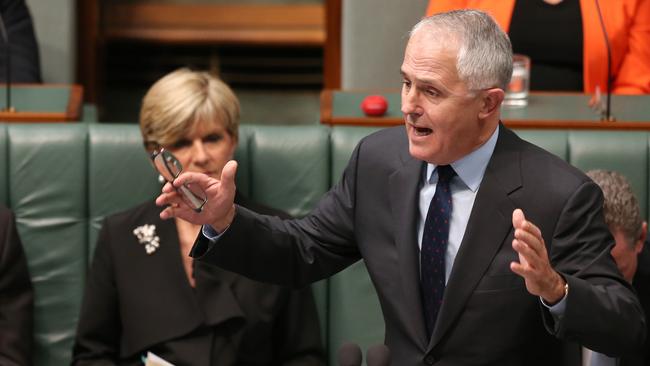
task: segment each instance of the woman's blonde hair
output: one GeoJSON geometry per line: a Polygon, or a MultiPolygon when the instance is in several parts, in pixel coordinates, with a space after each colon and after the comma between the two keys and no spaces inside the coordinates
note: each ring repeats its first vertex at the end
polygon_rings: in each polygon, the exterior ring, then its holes
{"type": "Polygon", "coordinates": [[[140,114],[140,128],[145,146],[149,151],[158,146],[167,146],[174,143],[185,136],[200,123],[212,122],[222,124],[228,133],[237,141],[240,110],[240,105],[238,99],[228,85],[216,77],[206,72],[193,71],[186,68],[182,68],[168,74],[153,84],[143,99],[140,114]]]}

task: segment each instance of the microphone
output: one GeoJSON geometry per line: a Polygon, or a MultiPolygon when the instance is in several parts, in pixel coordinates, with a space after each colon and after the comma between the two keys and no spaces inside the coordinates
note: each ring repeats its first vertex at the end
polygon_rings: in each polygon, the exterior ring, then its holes
{"type": "Polygon", "coordinates": [[[607,84],[606,105],[604,113],[604,116],[601,116],[601,120],[608,121],[608,122],[615,121],[615,118],[611,114],[611,100],[612,78],[613,80],[611,69],[611,50],[610,43],[608,37],[602,14],[599,4],[599,0],[594,0],[598,14],[599,18],[600,25],[603,33],[604,39],[606,45],[607,57],[607,84]]]}
{"type": "Polygon", "coordinates": [[[362,361],[362,355],[360,347],[356,343],[346,342],[338,349],[338,358],[337,356],[339,366],[360,366],[362,361]]]}
{"type": "Polygon", "coordinates": [[[5,55],[6,59],[5,61],[6,83],[6,107],[1,111],[6,112],[15,112],[15,108],[11,104],[11,49],[9,41],[8,33],[3,19],[0,13],[0,36],[5,44],[6,49],[5,55]]]}
{"type": "Polygon", "coordinates": [[[383,344],[378,344],[380,345],[375,345],[371,347],[367,350],[366,355],[367,366],[388,366],[390,363],[390,351],[388,347],[383,344]]]}

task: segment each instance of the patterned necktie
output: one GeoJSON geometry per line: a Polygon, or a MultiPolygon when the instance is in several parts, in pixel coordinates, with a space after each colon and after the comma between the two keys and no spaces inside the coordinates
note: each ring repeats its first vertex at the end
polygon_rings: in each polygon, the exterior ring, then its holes
{"type": "Polygon", "coordinates": [[[436,167],[438,174],[438,181],[433,199],[431,201],[425,222],[420,257],[421,281],[421,289],[424,314],[428,335],[432,334],[443,298],[445,287],[445,257],[449,232],[449,225],[452,209],[452,198],[449,183],[456,173],[450,165],[436,167]]]}

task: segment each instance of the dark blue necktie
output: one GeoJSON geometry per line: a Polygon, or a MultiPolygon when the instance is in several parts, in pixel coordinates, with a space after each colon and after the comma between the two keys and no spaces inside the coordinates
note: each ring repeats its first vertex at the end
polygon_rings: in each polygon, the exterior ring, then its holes
{"type": "Polygon", "coordinates": [[[432,334],[443,298],[445,287],[445,255],[447,246],[452,208],[452,198],[449,184],[455,173],[452,167],[448,165],[436,167],[438,174],[438,181],[433,199],[431,201],[425,222],[420,257],[421,281],[421,289],[424,314],[428,335],[432,334]]]}

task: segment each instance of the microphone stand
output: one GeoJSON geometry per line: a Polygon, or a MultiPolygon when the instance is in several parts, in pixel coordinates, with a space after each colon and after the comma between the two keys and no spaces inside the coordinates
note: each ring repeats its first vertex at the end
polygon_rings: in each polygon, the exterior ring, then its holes
{"type": "Polygon", "coordinates": [[[612,83],[611,60],[611,50],[610,43],[608,37],[602,14],[599,4],[599,0],[594,0],[598,14],[601,27],[604,37],[606,47],[607,55],[607,84],[606,105],[604,115],[601,115],[601,120],[609,122],[612,122],[616,120],[614,116],[611,115],[611,95],[612,83]]]}

